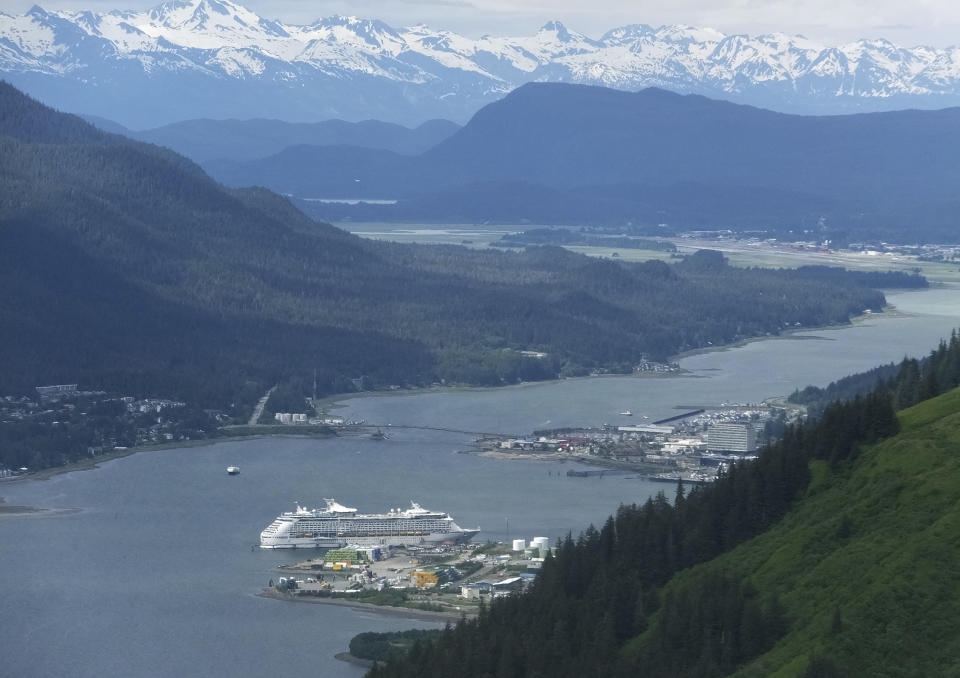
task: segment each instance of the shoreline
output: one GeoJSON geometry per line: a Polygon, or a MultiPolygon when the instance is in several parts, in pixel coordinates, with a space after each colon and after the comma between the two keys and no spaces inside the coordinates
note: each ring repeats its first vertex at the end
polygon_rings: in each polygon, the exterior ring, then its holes
{"type": "Polygon", "coordinates": [[[433,621],[458,622],[463,616],[470,616],[461,613],[420,610],[410,608],[379,605],[341,598],[324,598],[313,596],[292,596],[280,593],[271,588],[265,588],[255,596],[262,598],[294,603],[329,605],[349,608],[358,611],[372,612],[387,616],[411,619],[419,621],[433,621]]]}
{"type": "Polygon", "coordinates": [[[315,401],[322,409],[333,410],[344,408],[348,401],[359,398],[374,398],[394,396],[412,396],[437,393],[482,392],[529,388],[571,380],[580,380],[610,378],[626,378],[661,379],[682,377],[697,378],[681,368],[672,372],[631,373],[627,374],[610,373],[571,377],[564,377],[496,386],[440,385],[381,391],[356,392],[328,395],[315,401]]]}
{"type": "Polygon", "coordinates": [[[637,478],[648,481],[650,477],[670,469],[624,461],[596,457],[547,452],[535,452],[529,453],[494,450],[486,450],[478,453],[478,456],[508,461],[513,460],[525,460],[541,462],[577,463],[593,467],[598,467],[606,470],[637,474],[637,478]]]}
{"type": "Polygon", "coordinates": [[[866,313],[855,316],[847,322],[827,325],[807,327],[799,327],[783,331],[776,335],[767,335],[747,338],[727,344],[692,349],[670,356],[669,360],[674,361],[709,353],[720,352],[742,347],[759,341],[792,340],[815,340],[830,341],[832,339],[812,336],[807,337],[802,335],[809,333],[849,328],[864,324],[875,318],[888,318],[905,317],[912,314],[900,311],[895,306],[887,305],[880,312],[872,313],[866,313]]]}
{"type": "MultiPolygon", "coordinates": [[[[682,368],[678,371],[622,374],[601,374],[576,377],[559,377],[554,379],[497,386],[441,385],[382,391],[333,394],[314,401],[322,410],[335,410],[347,407],[348,401],[358,398],[397,396],[412,396],[430,393],[480,392],[537,387],[570,379],[633,378],[648,379],[699,378],[682,368]]],[[[59,474],[96,469],[100,464],[142,452],[189,448],[233,442],[281,437],[308,438],[324,438],[333,436],[325,434],[265,432],[243,435],[221,436],[199,440],[179,441],[140,446],[121,450],[116,450],[61,466],[44,469],[24,475],[0,480],[0,488],[7,482],[13,483],[28,480],[46,480],[59,474]]],[[[887,305],[880,313],[859,315],[844,323],[813,327],[803,327],[787,330],[778,335],[752,337],[728,344],[693,349],[670,356],[671,362],[703,354],[724,351],[742,347],[755,342],[770,340],[830,340],[817,337],[794,336],[810,332],[848,328],[867,322],[875,316],[886,318],[911,315],[897,310],[895,306],[887,305]]],[[[25,507],[38,511],[50,510],[25,507]]],[[[25,511],[16,515],[24,515],[29,512],[25,511]]]]}
{"type": "MultiPolygon", "coordinates": [[[[616,378],[666,379],[671,378],[700,378],[683,368],[676,371],[620,374],[612,373],[567,377],[497,386],[439,385],[383,391],[357,392],[328,395],[315,401],[322,409],[333,410],[344,408],[348,401],[359,398],[375,398],[391,396],[411,396],[434,393],[501,391],[499,390],[527,388],[569,380],[616,378]]],[[[670,355],[667,360],[673,362],[698,355],[729,350],[742,347],[755,342],[771,340],[816,340],[831,341],[827,338],[801,336],[806,333],[844,329],[866,323],[875,318],[887,318],[904,317],[912,314],[900,311],[894,305],[887,305],[880,312],[861,314],[853,317],[847,322],[816,326],[794,328],[783,331],[779,334],[750,337],[726,344],[696,348],[670,355]]]]}
{"type": "Polygon", "coordinates": [[[363,659],[355,656],[348,652],[339,652],[334,655],[335,659],[361,667],[366,668],[372,668],[378,664],[378,662],[374,660],[363,659]]]}

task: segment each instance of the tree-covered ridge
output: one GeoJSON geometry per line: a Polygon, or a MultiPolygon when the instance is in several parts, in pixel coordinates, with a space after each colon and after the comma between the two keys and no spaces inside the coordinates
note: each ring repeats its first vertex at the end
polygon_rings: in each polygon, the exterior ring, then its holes
{"type": "Polygon", "coordinates": [[[929,288],[929,282],[917,272],[909,273],[901,271],[861,271],[859,276],[852,278],[847,275],[849,272],[841,268],[822,265],[808,265],[795,268],[795,273],[798,277],[824,281],[833,281],[841,284],[850,283],[878,289],[891,288],[929,288]]]}
{"type": "Polygon", "coordinates": [[[414,642],[437,635],[440,630],[428,630],[414,629],[414,630],[380,633],[373,632],[361,633],[351,639],[349,646],[350,653],[353,657],[373,661],[383,662],[400,657],[407,653],[414,642]]]}
{"type": "Polygon", "coordinates": [[[217,408],[278,383],[310,385],[316,368],[319,395],[389,385],[423,385],[439,381],[494,385],[602,370],[628,371],[644,356],[661,359],[679,351],[777,332],[789,327],[843,322],[866,309],[881,310],[884,295],[856,284],[859,274],[830,272],[828,276],[731,268],[717,254],[701,253],[680,264],[602,262],[549,246],[511,253],[366,241],[306,217],[284,198],[262,189],[227,190],[210,179],[193,163],[169,151],[98,131],[74,116],[62,115],[31,101],[7,85],[0,85],[0,284],[0,346],[6,358],[0,371],[0,393],[24,392],[41,383],[76,383],[113,392],[172,397],[217,408]],[[543,359],[523,351],[546,353],[543,359]]]}
{"type": "MultiPolygon", "coordinates": [[[[910,364],[869,395],[829,406],[819,420],[791,427],[753,463],[737,464],[713,485],[678,491],[672,505],[662,494],[640,506],[623,506],[598,530],[591,527],[577,539],[567,538],[547,561],[530,592],[493,602],[476,620],[465,620],[436,639],[412,648],[407,658],[372,671],[369,676],[397,678],[411,676],[668,676],[859,676],[948,675],[960,656],[953,623],[960,606],[955,574],[960,571],[956,538],[946,536],[960,521],[960,462],[955,453],[960,427],[960,389],[895,416],[893,398],[916,379],[910,364]],[[922,563],[928,552],[936,565],[922,563]]],[[[944,343],[927,361],[926,373],[947,375],[960,357],[960,342],[944,343]]],[[[959,374],[938,383],[936,393],[956,387],[959,374]]]]}
{"type": "Polygon", "coordinates": [[[879,388],[885,388],[893,394],[895,406],[899,409],[904,409],[932,397],[944,389],[960,385],[960,338],[954,330],[948,340],[944,340],[926,357],[919,359],[905,357],[899,364],[892,363],[874,368],[866,372],[847,376],[834,382],[823,388],[811,386],[795,391],[788,401],[805,405],[812,413],[818,413],[831,403],[860,396],[879,388]]]}
{"type": "Polygon", "coordinates": [[[905,410],[900,415],[902,434],[866,451],[851,463],[831,470],[813,465],[815,479],[804,502],[773,530],[710,565],[718,571],[748,571],[757,589],[777,593],[792,622],[788,631],[772,649],[741,668],[735,676],[749,678],[777,675],[808,678],[931,676],[954,676],[960,657],[955,621],[960,615],[960,552],[956,537],[960,521],[960,457],[956,456],[960,439],[960,391],[954,390],[905,410]]]}

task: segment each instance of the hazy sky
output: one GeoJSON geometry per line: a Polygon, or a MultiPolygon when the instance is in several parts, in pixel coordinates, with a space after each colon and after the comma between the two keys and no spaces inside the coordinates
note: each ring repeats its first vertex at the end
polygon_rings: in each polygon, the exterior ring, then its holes
{"type": "MultiPolygon", "coordinates": [[[[620,0],[245,0],[240,3],[268,18],[280,19],[289,23],[306,23],[323,16],[342,14],[381,19],[392,25],[403,26],[423,23],[477,37],[486,33],[494,35],[518,35],[531,33],[548,20],[558,19],[570,28],[595,38],[610,28],[632,23],[662,24],[677,23],[712,27],[724,32],[757,34],[776,31],[804,35],[831,45],[859,38],[885,37],[906,47],[921,44],[936,46],[960,45],[960,3],[956,0],[667,0],[632,2],[620,0]]],[[[135,9],[156,6],[159,0],[37,0],[46,9],[135,9]]],[[[0,8],[7,13],[24,13],[34,0],[0,0],[0,8]]]]}

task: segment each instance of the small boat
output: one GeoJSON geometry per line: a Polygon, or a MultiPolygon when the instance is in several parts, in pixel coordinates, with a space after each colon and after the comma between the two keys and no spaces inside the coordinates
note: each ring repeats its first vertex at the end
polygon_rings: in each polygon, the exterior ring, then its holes
{"type": "Polygon", "coordinates": [[[230,475],[236,475],[240,473],[240,468],[237,466],[228,466],[226,469],[227,474],[230,475]]]}
{"type": "Polygon", "coordinates": [[[628,410],[624,410],[624,411],[619,412],[619,415],[624,416],[632,416],[632,411],[628,410]]]}

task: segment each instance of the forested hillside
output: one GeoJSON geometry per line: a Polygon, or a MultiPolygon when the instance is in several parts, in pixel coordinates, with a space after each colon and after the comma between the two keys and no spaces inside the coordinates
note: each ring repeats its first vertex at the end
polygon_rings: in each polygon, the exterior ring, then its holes
{"type": "MultiPolygon", "coordinates": [[[[305,217],[284,198],[262,189],[227,190],[210,179],[195,164],[169,151],[99,131],[76,117],[55,113],[5,85],[0,86],[0,273],[0,346],[5,356],[0,373],[0,393],[25,392],[37,384],[81,382],[82,387],[174,397],[205,406],[222,406],[281,382],[306,384],[317,369],[320,393],[441,381],[493,385],[605,370],[629,371],[643,355],[656,359],[687,349],[805,326],[843,322],[866,309],[881,310],[883,294],[862,286],[862,274],[735,269],[717,253],[701,252],[673,266],[658,262],[631,264],[591,259],[557,248],[532,248],[520,253],[450,247],[417,247],[363,240],[305,217]],[[522,354],[528,349],[548,354],[544,359],[522,354]]],[[[902,277],[902,285],[923,284],[920,278],[902,277]]]]}
{"type": "Polygon", "coordinates": [[[866,372],[848,376],[831,383],[825,388],[810,386],[794,392],[789,398],[790,402],[805,405],[811,413],[817,414],[833,402],[856,398],[879,388],[885,388],[893,394],[896,409],[904,409],[940,393],[941,385],[956,383],[956,375],[960,370],[960,356],[950,350],[958,340],[955,331],[948,341],[941,341],[939,346],[922,359],[905,357],[899,364],[892,363],[874,368],[866,372]]]}
{"type": "Polygon", "coordinates": [[[710,678],[721,676],[803,678],[954,675],[960,664],[960,647],[954,623],[960,613],[960,551],[956,536],[960,520],[960,457],[956,452],[960,434],[960,343],[955,336],[931,355],[916,376],[910,366],[867,396],[829,406],[818,421],[788,429],[779,442],[763,450],[757,462],[738,465],[715,483],[686,493],[681,485],[672,504],[662,495],[639,506],[624,506],[601,527],[562,542],[555,557],[548,558],[530,593],[495,601],[477,620],[463,621],[436,639],[415,645],[407,658],[371,672],[371,676],[557,677],[590,675],[710,678]],[[945,394],[894,415],[895,391],[909,389],[915,377],[945,394]]]}

